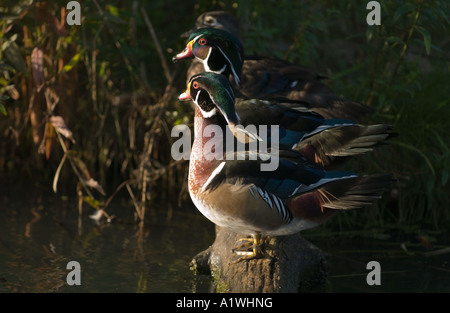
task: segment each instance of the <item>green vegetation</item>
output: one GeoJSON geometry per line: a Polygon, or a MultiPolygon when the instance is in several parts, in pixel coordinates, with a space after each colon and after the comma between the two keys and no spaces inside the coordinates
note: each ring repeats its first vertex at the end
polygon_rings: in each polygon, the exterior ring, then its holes
{"type": "Polygon", "coordinates": [[[391,123],[399,135],[386,146],[351,164],[363,172],[385,171],[394,173],[398,181],[375,209],[346,213],[337,222],[343,227],[357,223],[369,227],[386,225],[427,224],[438,227],[449,224],[450,216],[450,150],[449,55],[449,4],[445,0],[419,1],[381,0],[381,26],[366,25],[367,1],[346,2],[326,0],[320,1],[148,1],[108,1],[92,0],[80,1],[82,10],[82,26],[65,25],[65,1],[3,1],[0,13],[0,175],[19,184],[30,180],[53,187],[61,194],[78,194],[81,202],[97,208],[104,208],[118,192],[129,195],[141,220],[150,202],[167,198],[187,200],[186,184],[187,162],[175,162],[170,155],[172,125],[193,122],[191,107],[177,102],[176,97],[184,88],[187,63],[172,65],[171,57],[185,45],[180,34],[191,28],[199,13],[211,10],[225,10],[234,14],[241,22],[246,53],[272,54],[316,69],[330,76],[329,84],[339,94],[371,105],[377,112],[368,122],[391,123]]]}

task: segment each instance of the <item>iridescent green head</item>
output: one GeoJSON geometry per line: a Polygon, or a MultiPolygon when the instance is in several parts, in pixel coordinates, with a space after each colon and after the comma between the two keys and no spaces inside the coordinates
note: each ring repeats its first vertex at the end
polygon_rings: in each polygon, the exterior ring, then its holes
{"type": "Polygon", "coordinates": [[[234,93],[227,78],[222,75],[210,72],[205,72],[192,76],[188,84],[186,91],[179,96],[179,100],[192,100],[200,110],[204,118],[210,118],[218,114],[222,114],[228,125],[235,125],[239,124],[239,118],[235,111],[234,98],[234,93]]]}
{"type": "Polygon", "coordinates": [[[243,61],[243,47],[240,41],[230,33],[224,30],[212,28],[202,28],[193,32],[190,36],[185,49],[174,57],[172,61],[176,62],[180,60],[194,57],[201,61],[204,67],[206,72],[212,72],[226,76],[231,74],[238,85],[240,82],[240,77],[243,61]]]}

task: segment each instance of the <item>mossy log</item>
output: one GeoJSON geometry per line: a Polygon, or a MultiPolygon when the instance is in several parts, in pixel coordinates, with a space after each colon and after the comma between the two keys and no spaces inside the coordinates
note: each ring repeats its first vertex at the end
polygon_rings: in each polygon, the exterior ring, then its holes
{"type": "Polygon", "coordinates": [[[270,249],[266,250],[267,257],[236,262],[236,255],[232,252],[235,242],[239,239],[247,236],[235,233],[216,226],[216,238],[214,243],[206,250],[196,255],[192,261],[192,268],[200,274],[210,274],[214,277],[216,292],[250,293],[289,293],[305,291],[317,285],[323,285],[326,277],[327,267],[325,253],[303,238],[300,233],[294,235],[271,238],[270,243],[270,249]]]}

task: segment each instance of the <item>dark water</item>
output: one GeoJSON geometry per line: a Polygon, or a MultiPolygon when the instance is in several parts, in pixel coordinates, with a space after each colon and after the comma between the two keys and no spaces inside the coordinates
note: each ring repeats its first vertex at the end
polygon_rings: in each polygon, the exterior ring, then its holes
{"type": "Polygon", "coordinates": [[[382,232],[365,232],[358,234],[339,234],[332,236],[325,236],[321,234],[317,237],[310,233],[307,238],[328,253],[329,273],[327,284],[323,291],[332,292],[408,292],[412,293],[429,292],[450,292],[450,241],[448,235],[441,234],[434,236],[425,236],[426,239],[420,240],[418,235],[414,232],[407,234],[398,231],[382,232]],[[372,261],[377,261],[380,268],[380,285],[373,284],[369,285],[367,281],[368,276],[373,278],[372,274],[373,267],[367,264],[372,261]]]}
{"type": "Polygon", "coordinates": [[[210,278],[203,276],[196,277],[189,269],[189,263],[194,255],[208,247],[214,239],[214,226],[209,223],[193,208],[178,210],[170,207],[150,208],[146,214],[146,223],[143,230],[134,221],[134,207],[127,202],[110,204],[107,213],[117,216],[113,223],[108,223],[103,219],[99,225],[88,216],[94,211],[85,205],[82,219],[78,219],[77,204],[75,200],[61,200],[59,196],[24,196],[30,191],[24,190],[23,194],[7,194],[0,196],[0,292],[208,292],[210,287],[210,278]],[[81,269],[81,286],[69,286],[66,282],[66,277],[70,271],[66,267],[69,261],[78,261],[81,269]]]}
{"type": "MultiPolygon", "coordinates": [[[[0,194],[0,292],[209,292],[213,290],[209,276],[195,275],[189,270],[189,262],[195,254],[207,248],[214,241],[214,226],[192,207],[178,208],[174,206],[152,207],[147,211],[145,228],[140,229],[133,219],[134,207],[126,201],[117,201],[108,208],[108,213],[116,215],[116,222],[98,224],[88,217],[93,211],[85,206],[83,214],[79,220],[76,201],[63,199],[58,195],[36,195],[28,189],[11,191],[3,188],[0,194]],[[81,286],[69,286],[65,280],[71,269],[65,268],[70,261],[80,262],[81,286]]],[[[325,292],[450,292],[450,252],[445,249],[450,243],[447,236],[441,234],[421,242],[415,235],[358,232],[350,233],[328,233],[318,230],[305,232],[306,238],[328,253],[329,270],[326,284],[311,290],[325,292]],[[366,268],[368,261],[378,261],[381,269],[381,285],[368,286],[366,279],[369,272],[366,268]],[[432,247],[425,247],[430,242],[432,247]]]]}

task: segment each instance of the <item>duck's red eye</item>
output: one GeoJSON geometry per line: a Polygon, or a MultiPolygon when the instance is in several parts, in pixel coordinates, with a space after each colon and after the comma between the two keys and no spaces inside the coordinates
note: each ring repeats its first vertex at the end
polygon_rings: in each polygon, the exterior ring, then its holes
{"type": "Polygon", "coordinates": [[[198,39],[200,40],[198,41],[200,45],[206,45],[207,44],[207,40],[204,38],[200,38],[202,39],[198,39]]]}
{"type": "Polygon", "coordinates": [[[192,84],[193,88],[198,89],[199,87],[199,85],[197,81],[194,81],[192,84]]]}

